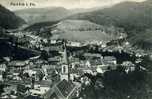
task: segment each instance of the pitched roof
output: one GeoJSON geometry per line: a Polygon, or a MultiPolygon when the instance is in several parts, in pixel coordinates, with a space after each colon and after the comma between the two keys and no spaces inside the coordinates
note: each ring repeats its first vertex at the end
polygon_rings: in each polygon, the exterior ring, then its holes
{"type": "Polygon", "coordinates": [[[71,91],[72,91],[75,86],[72,82],[66,80],[62,80],[57,86],[58,90],[59,89],[63,96],[67,97],[71,91]]]}
{"type": "Polygon", "coordinates": [[[52,83],[51,81],[41,80],[43,81],[38,81],[34,83],[39,84],[44,87],[50,87],[52,83]]]}
{"type": "Polygon", "coordinates": [[[101,54],[88,53],[85,53],[84,56],[89,57],[101,57],[101,54]]]}
{"type": "Polygon", "coordinates": [[[117,59],[113,56],[105,56],[104,59],[106,61],[112,61],[117,59]]]}
{"type": "Polygon", "coordinates": [[[92,66],[93,65],[101,65],[102,63],[102,61],[100,60],[89,60],[92,66]]]}
{"type": "Polygon", "coordinates": [[[7,65],[12,66],[24,66],[28,64],[28,61],[12,61],[7,65]]]}
{"type": "Polygon", "coordinates": [[[53,86],[44,96],[46,99],[48,99],[53,96],[54,96],[55,93],[57,98],[58,97],[60,99],[70,99],[67,97],[71,97],[71,95],[75,92],[78,87],[79,86],[77,86],[70,81],[64,80],[61,81],[53,86]]]}

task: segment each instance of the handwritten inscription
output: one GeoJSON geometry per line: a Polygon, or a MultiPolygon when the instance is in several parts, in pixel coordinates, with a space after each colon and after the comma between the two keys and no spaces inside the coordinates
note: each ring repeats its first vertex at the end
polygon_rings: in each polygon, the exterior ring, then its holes
{"type": "Polygon", "coordinates": [[[36,6],[36,4],[35,3],[31,3],[21,2],[11,2],[10,5],[13,6],[36,6]]]}

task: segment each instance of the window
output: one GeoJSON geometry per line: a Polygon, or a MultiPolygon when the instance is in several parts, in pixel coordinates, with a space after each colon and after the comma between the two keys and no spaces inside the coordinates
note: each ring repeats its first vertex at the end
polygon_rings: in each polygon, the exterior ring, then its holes
{"type": "Polygon", "coordinates": [[[63,66],[63,73],[67,72],[66,71],[66,66],[63,66]]]}

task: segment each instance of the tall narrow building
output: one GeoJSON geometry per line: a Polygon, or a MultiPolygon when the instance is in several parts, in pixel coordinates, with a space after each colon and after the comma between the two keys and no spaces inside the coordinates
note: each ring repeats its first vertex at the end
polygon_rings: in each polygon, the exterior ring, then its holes
{"type": "Polygon", "coordinates": [[[63,62],[64,64],[68,64],[68,60],[67,49],[66,42],[64,40],[63,51],[63,62]]]}
{"type": "Polygon", "coordinates": [[[61,73],[60,78],[61,76],[61,80],[65,80],[64,79],[68,81],[69,81],[69,74],[70,76],[69,71],[69,67],[68,58],[67,51],[66,42],[64,41],[63,51],[62,58],[63,56],[62,62],[63,60],[62,64],[61,73]]]}

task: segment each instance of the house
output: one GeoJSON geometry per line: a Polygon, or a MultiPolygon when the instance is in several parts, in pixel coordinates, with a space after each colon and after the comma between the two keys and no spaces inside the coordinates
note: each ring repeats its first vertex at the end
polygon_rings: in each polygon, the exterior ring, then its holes
{"type": "Polygon", "coordinates": [[[135,64],[134,64],[130,61],[124,61],[122,64],[123,67],[125,67],[125,71],[128,73],[129,71],[133,72],[131,71],[135,71],[135,64]]]}
{"type": "Polygon", "coordinates": [[[3,57],[3,58],[6,62],[10,62],[11,61],[11,57],[3,57]]]}
{"type": "Polygon", "coordinates": [[[17,85],[9,85],[3,88],[4,91],[1,96],[3,97],[0,97],[2,99],[17,99],[16,92],[17,94],[17,85]]]}
{"type": "Polygon", "coordinates": [[[85,75],[85,73],[92,74],[93,74],[93,70],[90,68],[84,68],[86,69],[83,68],[82,70],[85,75]]]}
{"type": "Polygon", "coordinates": [[[7,68],[6,64],[0,64],[0,71],[6,71],[6,67],[7,68]]]}
{"type": "Polygon", "coordinates": [[[104,62],[102,63],[106,65],[107,64],[112,65],[116,65],[117,63],[117,61],[115,57],[113,56],[105,56],[102,61],[104,62]]]}
{"type": "Polygon", "coordinates": [[[25,61],[13,61],[9,62],[8,66],[10,67],[8,68],[11,68],[15,70],[27,69],[26,68],[29,62],[28,60],[25,61]]]}
{"type": "Polygon", "coordinates": [[[137,58],[135,62],[136,64],[137,62],[137,64],[142,62],[144,60],[141,58],[137,58]]]}
{"type": "Polygon", "coordinates": [[[109,70],[109,69],[114,70],[118,69],[117,68],[117,65],[113,65],[105,64],[107,65],[104,64],[102,65],[97,66],[96,70],[98,74],[99,73],[102,74],[109,70]]]}
{"type": "Polygon", "coordinates": [[[87,60],[85,63],[85,66],[90,67],[100,65],[102,64],[103,56],[100,54],[89,53],[85,53],[84,56],[87,60]]]}
{"type": "Polygon", "coordinates": [[[97,67],[96,72],[97,70],[97,73],[103,74],[105,72],[101,67],[97,67]]]}
{"type": "Polygon", "coordinates": [[[99,66],[103,64],[101,60],[87,60],[85,64],[86,67],[95,67],[99,66]]]}
{"type": "Polygon", "coordinates": [[[85,73],[79,68],[71,68],[70,71],[70,79],[71,81],[75,81],[75,79],[76,79],[83,75],[85,73]]]}
{"type": "Polygon", "coordinates": [[[81,42],[71,41],[69,42],[68,42],[67,46],[77,47],[81,47],[82,46],[81,42]]]}
{"type": "Polygon", "coordinates": [[[96,69],[97,73],[101,73],[102,74],[107,71],[108,71],[109,67],[111,70],[115,70],[117,67],[117,61],[115,57],[113,56],[105,56],[101,61],[101,63],[96,66],[97,68],[96,69]]]}
{"type": "Polygon", "coordinates": [[[130,61],[124,61],[122,64],[122,66],[129,67],[136,66],[130,61]]]}
{"type": "Polygon", "coordinates": [[[102,59],[103,58],[101,54],[90,53],[86,53],[85,52],[84,57],[89,58],[93,58],[98,59],[98,58],[102,59]]]}
{"type": "Polygon", "coordinates": [[[50,57],[49,59],[48,57],[48,62],[52,64],[55,64],[61,60],[60,57],[50,57]]]}
{"type": "Polygon", "coordinates": [[[32,96],[33,95],[42,96],[47,93],[50,89],[52,82],[51,81],[41,80],[43,81],[35,82],[34,84],[34,88],[29,90],[32,96]]]}
{"type": "Polygon", "coordinates": [[[60,72],[61,71],[61,67],[58,65],[52,65],[48,64],[50,65],[43,65],[42,68],[44,72],[45,75],[43,79],[46,80],[53,80],[51,81],[56,82],[57,80],[57,83],[60,79],[59,71],[60,72]]]}
{"type": "Polygon", "coordinates": [[[103,48],[107,47],[106,43],[104,43],[100,46],[103,48]]]}
{"type": "Polygon", "coordinates": [[[57,42],[57,40],[55,39],[51,39],[50,42],[50,44],[56,44],[57,42]]]}
{"type": "Polygon", "coordinates": [[[31,78],[33,74],[34,76],[36,73],[36,71],[32,70],[24,70],[23,73],[28,73],[28,74],[31,78]]]}
{"type": "Polygon", "coordinates": [[[72,81],[63,80],[53,86],[43,97],[45,99],[72,99],[77,96],[78,91],[80,87],[80,85],[76,85],[71,82],[72,81]]]}
{"type": "Polygon", "coordinates": [[[71,65],[72,70],[73,69],[80,67],[80,62],[74,61],[76,62],[71,62],[70,67],[71,65]]]}
{"type": "Polygon", "coordinates": [[[90,61],[87,60],[85,64],[86,67],[91,67],[91,65],[90,61]]]}
{"type": "Polygon", "coordinates": [[[45,74],[46,73],[42,70],[44,69],[34,68],[31,70],[24,70],[23,74],[24,73],[27,73],[30,77],[34,77],[36,81],[40,81],[42,78],[43,80],[43,78],[45,74]]]}
{"type": "Polygon", "coordinates": [[[3,81],[3,71],[0,71],[0,81],[3,81]]]}

